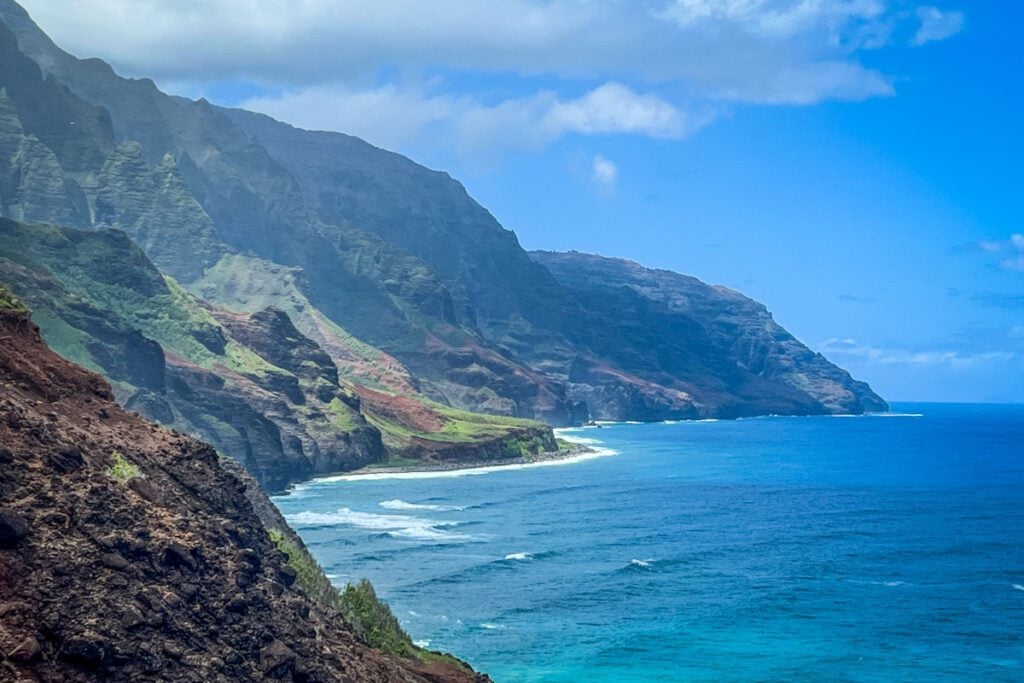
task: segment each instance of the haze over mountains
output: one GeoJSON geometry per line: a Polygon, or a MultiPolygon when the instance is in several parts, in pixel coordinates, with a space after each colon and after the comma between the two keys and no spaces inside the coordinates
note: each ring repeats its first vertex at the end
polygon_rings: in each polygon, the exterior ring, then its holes
{"type": "Polygon", "coordinates": [[[258,114],[165,95],[150,81],[123,79],[101,60],[75,58],[56,47],[15,2],[0,0],[0,214],[11,220],[0,223],[0,278],[34,307],[44,334],[57,351],[110,377],[122,402],[150,417],[201,436],[245,463],[271,489],[321,473],[399,457],[419,459],[484,458],[531,453],[554,446],[549,429],[510,418],[530,418],[560,425],[589,420],[649,420],[770,414],[858,413],[887,407],[871,389],[802,344],[774,322],[765,307],[731,290],[621,261],[577,254],[530,253],[452,178],[347,135],[300,130],[258,114]],[[464,410],[504,417],[483,419],[464,410]]]}

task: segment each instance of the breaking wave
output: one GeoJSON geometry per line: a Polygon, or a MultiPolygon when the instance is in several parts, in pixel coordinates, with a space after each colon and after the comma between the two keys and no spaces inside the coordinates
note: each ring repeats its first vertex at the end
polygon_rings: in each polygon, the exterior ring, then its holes
{"type": "Polygon", "coordinates": [[[437,511],[463,511],[465,508],[461,506],[451,506],[432,504],[420,504],[412,503],[398,499],[380,501],[379,506],[386,509],[395,510],[404,510],[409,511],[414,510],[437,511]]]}
{"type": "Polygon", "coordinates": [[[434,520],[404,515],[388,515],[359,512],[346,508],[342,508],[332,513],[322,513],[305,511],[286,516],[287,521],[297,527],[317,527],[346,526],[380,532],[387,537],[440,542],[461,542],[473,540],[471,536],[450,530],[458,522],[434,520]]]}

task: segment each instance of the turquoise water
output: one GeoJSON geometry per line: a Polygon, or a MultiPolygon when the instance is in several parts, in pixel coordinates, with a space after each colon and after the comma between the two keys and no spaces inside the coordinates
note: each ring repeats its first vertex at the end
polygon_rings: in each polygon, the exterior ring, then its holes
{"type": "Polygon", "coordinates": [[[500,681],[847,680],[1024,680],[1024,406],[899,405],[899,416],[779,418],[645,425],[614,425],[571,432],[618,453],[574,464],[500,471],[475,476],[319,481],[275,500],[337,583],[369,576],[415,640],[456,652],[500,681]]]}

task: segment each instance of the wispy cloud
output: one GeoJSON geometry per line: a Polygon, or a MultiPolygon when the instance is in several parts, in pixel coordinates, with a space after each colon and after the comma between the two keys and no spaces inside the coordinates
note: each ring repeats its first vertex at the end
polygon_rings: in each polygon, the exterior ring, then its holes
{"type": "Polygon", "coordinates": [[[1002,256],[996,265],[1007,270],[1024,271],[1024,234],[1016,233],[1004,240],[983,240],[970,243],[958,248],[959,251],[977,251],[1002,256]]]}
{"type": "Polygon", "coordinates": [[[618,178],[618,168],[616,164],[600,155],[594,157],[592,164],[593,166],[592,180],[599,188],[606,192],[609,192],[614,189],[618,178]]]}
{"type": "Polygon", "coordinates": [[[911,45],[920,46],[927,43],[945,40],[955,35],[963,30],[965,22],[965,17],[963,13],[958,11],[944,11],[931,5],[917,8],[916,13],[920,23],[920,27],[911,40],[911,45]]]}
{"type": "Polygon", "coordinates": [[[863,344],[854,339],[847,339],[832,338],[818,345],[819,350],[826,355],[861,359],[870,364],[885,365],[928,366],[944,366],[956,369],[971,368],[982,364],[1007,362],[1019,357],[1019,352],[1003,350],[975,352],[947,349],[938,349],[916,350],[893,347],[881,347],[863,344]]]}
{"type": "Polygon", "coordinates": [[[708,124],[714,116],[710,110],[685,112],[653,94],[639,93],[620,83],[608,82],[574,99],[563,100],[549,90],[526,98],[514,98],[488,104],[470,96],[454,96],[419,88],[401,89],[393,85],[363,90],[338,87],[319,86],[285,93],[276,97],[253,98],[242,103],[242,107],[262,112],[306,128],[344,131],[383,146],[398,147],[418,138],[429,137],[446,142],[453,140],[462,151],[474,152],[507,148],[539,149],[567,134],[593,135],[638,134],[654,138],[681,139],[708,124]]]}

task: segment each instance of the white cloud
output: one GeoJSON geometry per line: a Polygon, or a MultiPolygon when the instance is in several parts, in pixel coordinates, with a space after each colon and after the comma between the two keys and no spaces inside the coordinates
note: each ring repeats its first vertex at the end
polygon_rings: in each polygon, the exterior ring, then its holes
{"type": "MultiPolygon", "coordinates": [[[[651,2],[622,2],[618,0],[494,0],[473,3],[462,0],[301,0],[286,3],[269,0],[22,0],[47,32],[80,56],[101,56],[130,72],[171,80],[258,79],[294,87],[339,81],[355,82],[385,65],[414,70],[435,68],[561,78],[680,83],[696,96],[726,92],[745,102],[750,88],[754,101],[801,102],[841,97],[868,97],[889,92],[877,86],[883,75],[859,65],[854,52],[885,37],[891,24],[905,20],[904,0],[655,0],[651,2]],[[764,82],[792,88],[805,74],[824,88],[818,93],[805,83],[796,98],[779,89],[766,96],[764,82]]],[[[937,26],[954,15],[927,6],[920,13],[930,40],[938,39],[937,26]]]]}
{"type": "Polygon", "coordinates": [[[930,42],[941,41],[949,38],[962,31],[965,23],[965,18],[963,12],[953,11],[944,11],[938,8],[930,6],[918,7],[916,13],[921,25],[911,41],[911,45],[920,46],[930,42]]]}
{"type": "Polygon", "coordinates": [[[637,93],[622,84],[609,82],[575,99],[561,100],[554,92],[541,92],[531,96],[487,104],[468,96],[457,97],[414,88],[402,89],[392,84],[377,88],[359,90],[342,87],[318,86],[290,92],[271,98],[255,98],[242,103],[243,107],[268,114],[306,128],[340,130],[362,137],[375,144],[392,147],[401,146],[418,138],[430,137],[441,140],[454,140],[461,150],[468,153],[514,147],[538,149],[567,134],[593,135],[631,133],[657,138],[680,139],[710,122],[712,115],[708,110],[688,115],[655,95],[637,93]]]}
{"type": "Polygon", "coordinates": [[[824,355],[841,356],[861,359],[869,364],[878,365],[931,366],[945,366],[956,369],[968,368],[987,363],[1007,362],[1018,358],[1019,354],[1015,352],[1005,351],[966,352],[957,350],[913,350],[891,347],[878,347],[862,344],[854,339],[845,339],[833,338],[819,344],[819,349],[824,355]]]}
{"type": "Polygon", "coordinates": [[[985,252],[996,254],[1007,254],[999,262],[1000,267],[1007,270],[1024,271],[1024,234],[1014,233],[1006,240],[985,240],[973,243],[973,246],[985,252]]]}
{"type": "Polygon", "coordinates": [[[604,0],[294,0],[21,0],[46,32],[75,54],[105,58],[127,75],[148,76],[187,92],[201,91],[210,83],[247,82],[284,95],[251,100],[249,105],[295,124],[353,132],[385,145],[403,144],[437,131],[456,136],[447,142],[463,147],[541,147],[561,135],[622,133],[677,140],[706,124],[720,108],[737,104],[808,105],[827,100],[855,100],[894,95],[893,78],[860,62],[863,51],[890,44],[894,27],[912,23],[922,41],[938,40],[953,29],[959,13],[910,4],[913,0],[604,0]]]}
{"type": "Polygon", "coordinates": [[[616,164],[600,155],[593,157],[593,167],[592,180],[600,188],[605,191],[609,191],[615,188],[618,177],[618,168],[616,164]]]}
{"type": "Polygon", "coordinates": [[[787,38],[822,26],[835,33],[849,24],[876,20],[885,14],[887,3],[879,0],[674,0],[658,14],[685,27],[703,24],[732,24],[748,32],[772,38],[787,38]]]}

